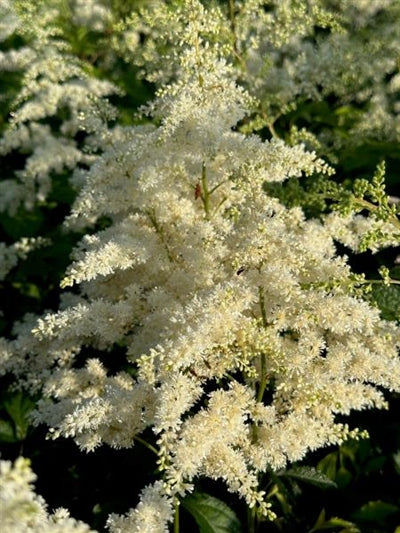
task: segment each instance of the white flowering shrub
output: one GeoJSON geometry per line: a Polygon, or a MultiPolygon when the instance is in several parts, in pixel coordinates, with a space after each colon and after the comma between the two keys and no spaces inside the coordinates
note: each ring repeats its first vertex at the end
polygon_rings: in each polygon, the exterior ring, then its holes
{"type": "MultiPolygon", "coordinates": [[[[8,106],[11,114],[0,142],[0,153],[5,157],[14,151],[24,155],[24,165],[1,181],[2,209],[12,216],[20,207],[29,210],[50,196],[54,177],[65,174],[76,194],[62,231],[82,231],[60,285],[63,291],[55,308],[20,317],[0,342],[0,373],[14,378],[14,385],[40,397],[30,418],[35,426],[45,424],[50,438],[71,437],[84,453],[105,445],[140,453],[143,444],[154,452],[155,480],[143,488],[138,504],[125,514],[111,513],[106,526],[111,533],[179,531],[179,505],[194,505],[195,495],[185,499],[203,479],[221,480],[228,491],[241,497],[249,511],[249,532],[255,531],[256,519],[276,520],[265,480],[316,449],[365,436],[365,431],[348,425],[345,417],[355,410],[388,407],[385,391],[400,392],[399,326],[383,315],[371,296],[373,284],[397,285],[386,267],[379,282],[353,271],[338,242],[354,252],[397,246],[400,234],[398,209],[385,193],[383,164],[371,181],[359,180],[349,189],[333,179],[333,166],[349,137],[358,146],[371,137],[399,142],[397,90],[400,21],[399,2],[293,1],[229,1],[227,5],[190,0],[152,4],[119,21],[117,3],[44,1],[35,6],[16,0],[0,4],[10,21],[0,34],[5,40],[20,30],[27,44],[2,52],[0,67],[22,71],[20,89],[8,106]],[[96,77],[96,57],[89,66],[75,54],[64,28],[70,23],[95,35],[111,33],[110,46],[97,67],[104,74],[131,60],[155,86],[156,94],[128,124],[103,97],[120,91],[112,81],[96,77]],[[302,129],[291,123],[296,111],[333,97],[335,118],[350,108],[351,121],[341,128],[302,129]],[[304,208],[313,192],[300,191],[294,204],[288,203],[284,184],[317,176],[321,194],[337,209],[323,209],[312,218],[304,208]],[[273,186],[283,193],[272,196],[273,186]],[[124,357],[113,362],[116,351],[124,357]]],[[[20,458],[14,468],[3,462],[1,477],[7,531],[90,531],[64,514],[48,515],[44,502],[31,491],[32,475],[20,458]]],[[[28,252],[47,243],[38,236],[0,245],[3,279],[28,252]]]]}
{"type": "Polygon", "coordinates": [[[94,78],[85,64],[72,54],[56,23],[62,14],[60,2],[40,2],[34,5],[29,2],[4,2],[1,8],[4,16],[14,17],[16,28],[11,28],[25,44],[16,50],[6,50],[0,57],[0,68],[6,72],[20,73],[20,89],[12,101],[9,124],[0,141],[0,154],[4,157],[18,152],[25,160],[24,168],[16,171],[12,179],[4,179],[1,183],[1,210],[14,214],[21,203],[27,208],[45,199],[51,189],[51,173],[60,173],[65,169],[73,169],[80,164],[89,165],[94,156],[94,152],[106,141],[106,128],[105,119],[113,118],[113,111],[102,98],[117,89],[110,82],[94,78]],[[89,132],[84,143],[77,143],[76,134],[80,131],[89,132]],[[60,121],[57,128],[51,128],[50,119],[60,121]]]}

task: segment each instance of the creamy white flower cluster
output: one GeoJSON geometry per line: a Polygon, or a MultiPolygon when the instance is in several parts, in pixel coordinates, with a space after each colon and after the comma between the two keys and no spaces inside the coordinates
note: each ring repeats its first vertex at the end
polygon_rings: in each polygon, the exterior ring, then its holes
{"type": "Polygon", "coordinates": [[[11,121],[0,139],[0,156],[19,156],[25,163],[22,169],[15,172],[15,178],[3,179],[0,183],[0,210],[14,214],[20,205],[30,210],[37,202],[45,200],[52,188],[52,174],[72,170],[79,164],[90,165],[94,157],[93,152],[97,151],[107,135],[107,121],[114,118],[115,113],[104,97],[118,91],[112,83],[90,76],[85,67],[72,53],[56,24],[61,8],[60,2],[39,3],[35,6],[29,2],[9,2],[4,0],[0,8],[5,20],[11,20],[4,37],[17,36],[27,44],[17,49],[11,48],[0,54],[0,69],[5,72],[13,71],[21,75],[21,89],[12,102],[11,121]],[[87,137],[83,145],[77,141],[76,134],[85,130],[87,137]],[[61,125],[55,130],[50,123],[51,119],[61,120],[61,125]]]}
{"type": "Polygon", "coordinates": [[[103,3],[97,0],[74,0],[71,5],[73,13],[72,20],[77,25],[85,27],[97,32],[103,32],[111,22],[112,18],[112,13],[107,3],[108,2],[103,3]]]}
{"type": "Polygon", "coordinates": [[[0,0],[0,15],[1,13],[0,22],[0,41],[6,40],[15,30],[18,26],[19,22],[15,12],[12,8],[10,0],[0,0]]]}
{"type": "Polygon", "coordinates": [[[264,1],[245,1],[238,11],[236,22],[237,45],[246,64],[247,86],[260,100],[266,125],[273,123],[281,114],[296,108],[298,104],[307,100],[317,102],[327,97],[335,99],[336,115],[344,125],[345,120],[351,121],[352,125],[343,137],[336,130],[322,131],[319,137],[322,144],[333,145],[337,150],[371,141],[391,140],[398,142],[400,138],[400,120],[396,82],[398,74],[398,58],[400,50],[400,31],[398,22],[400,15],[400,4],[396,1],[377,2],[337,0],[330,2],[316,0],[301,3],[290,0],[278,1],[266,2],[275,8],[260,16],[264,1]],[[356,102],[357,106],[346,118],[350,102],[356,102]]]}
{"type": "MultiPolygon", "coordinates": [[[[232,59],[231,47],[214,45],[215,23],[224,16],[217,7],[207,10],[198,0],[186,0],[162,27],[161,40],[179,43],[178,51],[169,57],[173,79],[159,89],[156,99],[142,110],[149,123],[117,129],[102,147],[104,151],[81,176],[82,186],[66,224],[85,226],[107,216],[111,225],[84,237],[75,250],[62,286],[79,285],[79,290],[64,294],[60,310],[15,325],[15,339],[1,341],[0,371],[14,373],[23,384],[44,394],[34,415],[35,423],[46,423],[54,437],[71,437],[86,451],[105,443],[116,448],[133,447],[145,428],[152,428],[161,479],[143,490],[139,505],[124,517],[111,515],[108,523],[111,533],[160,533],[168,530],[177,500],[193,489],[196,478],[222,479],[228,488],[266,516],[274,516],[258,483],[259,475],[303,458],[307,452],[358,434],[337,419],[351,410],[386,406],[382,388],[400,392],[399,330],[396,324],[382,320],[379,311],[355,293],[351,269],[334,247],[337,234],[357,246],[361,215],[340,225],[335,217],[308,220],[300,208],[289,209],[265,193],[263,184],[318,173],[330,175],[334,170],[301,143],[291,146],[275,137],[270,141],[241,133],[238,128],[258,103],[237,81],[243,72],[232,59]],[[126,350],[126,367],[118,373],[106,367],[116,345],[126,350]],[[84,357],[88,345],[102,351],[105,360],[84,357]],[[352,226],[358,235],[351,239],[352,226]]],[[[302,15],[284,1],[279,10],[292,21],[302,15]]],[[[334,23],[317,8],[322,2],[311,2],[313,17],[334,23]]],[[[237,4],[250,11],[260,2],[237,4]]]]}
{"type": "MultiPolygon", "coordinates": [[[[2,174],[0,182],[0,211],[14,216],[20,207],[30,210],[39,203],[45,201],[52,189],[53,176],[65,174],[66,181],[68,172],[74,187],[79,187],[79,165],[90,166],[109,135],[107,120],[115,118],[115,113],[104,97],[118,91],[110,81],[96,79],[89,75],[86,68],[71,52],[56,25],[56,21],[60,14],[61,2],[39,3],[35,7],[31,2],[3,0],[0,5],[0,42],[9,39],[20,39],[25,44],[16,48],[6,46],[5,51],[0,51],[0,72],[6,75],[11,72],[21,77],[21,87],[11,103],[10,119],[0,138],[0,158],[5,161],[10,160],[16,161],[19,168],[12,175],[6,171],[8,163],[2,164],[2,174]],[[76,135],[84,131],[84,141],[79,141],[76,135]],[[57,121],[63,116],[57,129],[50,122],[57,121]]],[[[23,255],[19,243],[9,244],[0,243],[0,279],[4,277],[23,255]]],[[[7,97],[0,95],[0,103],[7,97]]]]}
{"type": "Polygon", "coordinates": [[[358,145],[369,141],[400,140],[400,111],[398,101],[398,59],[400,51],[400,4],[395,0],[379,2],[363,0],[350,1],[346,0],[310,0],[304,3],[293,0],[240,0],[229,3],[229,20],[214,4],[210,8],[211,18],[204,15],[204,7],[194,2],[190,8],[190,22],[185,19],[185,10],[178,5],[160,2],[152,4],[141,17],[133,16],[132,22],[146,37],[143,48],[133,47],[130,59],[142,66],[144,76],[158,83],[171,80],[176,75],[177,63],[171,59],[179,52],[179,45],[194,26],[213,47],[227,48],[240,73],[240,81],[259,102],[257,118],[253,125],[260,129],[266,127],[273,131],[275,122],[283,115],[292,111],[305,102],[319,102],[327,97],[334,99],[338,120],[351,120],[352,125],[346,134],[338,134],[338,129],[321,131],[319,139],[322,144],[339,150],[351,144],[358,145]],[[351,110],[347,104],[355,101],[358,107],[351,110]],[[173,32],[159,29],[173,28],[173,32]]]}
{"type": "Polygon", "coordinates": [[[18,458],[13,465],[8,461],[0,461],[0,520],[2,533],[96,533],[84,523],[73,519],[65,509],[60,508],[49,514],[47,510],[47,506],[43,498],[35,493],[33,489],[33,483],[36,477],[30,468],[29,460],[18,458]]]}

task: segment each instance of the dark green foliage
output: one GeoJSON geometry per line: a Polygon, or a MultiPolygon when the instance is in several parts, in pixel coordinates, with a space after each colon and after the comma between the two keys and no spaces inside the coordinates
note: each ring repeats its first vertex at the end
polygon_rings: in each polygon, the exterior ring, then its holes
{"type": "Polygon", "coordinates": [[[29,415],[33,408],[35,407],[36,401],[20,391],[16,392],[8,391],[2,392],[0,399],[0,442],[7,443],[15,443],[24,441],[27,438],[30,426],[29,415]]]}
{"type": "Polygon", "coordinates": [[[234,511],[227,506],[224,502],[210,495],[198,492],[196,492],[184,499],[182,503],[183,507],[194,517],[199,529],[199,533],[241,533],[242,529],[239,521],[234,511]]]}

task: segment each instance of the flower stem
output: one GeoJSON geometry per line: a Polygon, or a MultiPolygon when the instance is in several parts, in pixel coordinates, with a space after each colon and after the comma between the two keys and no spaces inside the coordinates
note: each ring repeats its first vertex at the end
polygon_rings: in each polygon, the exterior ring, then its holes
{"type": "Polygon", "coordinates": [[[255,507],[251,508],[248,508],[247,511],[247,533],[255,533],[255,520],[256,516],[255,507]]]}
{"type": "MultiPolygon", "coordinates": [[[[262,353],[260,357],[261,357],[260,382],[257,395],[257,403],[262,401],[266,386],[268,381],[266,375],[266,358],[265,353],[262,353]]],[[[268,325],[265,308],[265,304],[264,293],[262,287],[259,287],[259,302],[260,306],[262,323],[264,328],[268,325]]]]}
{"type": "Polygon", "coordinates": [[[233,49],[236,56],[238,53],[236,30],[235,9],[234,0],[228,0],[228,7],[230,26],[232,35],[233,45],[233,49]]]}
{"type": "Polygon", "coordinates": [[[174,262],[174,258],[169,249],[165,236],[164,231],[162,227],[158,222],[156,218],[155,213],[148,211],[147,213],[153,226],[159,237],[166,251],[167,255],[168,258],[170,262],[174,262]]]}
{"type": "Polygon", "coordinates": [[[208,188],[207,178],[206,173],[206,167],[205,162],[203,162],[202,167],[202,175],[201,179],[202,189],[202,195],[201,197],[203,204],[207,220],[208,219],[210,218],[210,192],[208,188]]]}
{"type": "MultiPolygon", "coordinates": [[[[357,198],[357,197],[353,199],[353,203],[368,210],[372,212],[375,212],[379,210],[379,206],[376,205],[363,198],[357,198]]],[[[400,220],[394,215],[390,215],[392,216],[388,216],[387,221],[389,222],[398,229],[400,229],[400,220]]]]}
{"type": "Polygon", "coordinates": [[[158,452],[156,448],[140,437],[136,435],[135,437],[134,435],[134,441],[135,439],[138,443],[139,442],[146,447],[151,451],[157,455],[158,455],[158,452]]]}
{"type": "Polygon", "coordinates": [[[266,328],[268,324],[266,315],[265,306],[265,302],[264,293],[262,288],[261,285],[258,289],[259,295],[259,301],[261,313],[262,323],[264,328],[266,328]]]}

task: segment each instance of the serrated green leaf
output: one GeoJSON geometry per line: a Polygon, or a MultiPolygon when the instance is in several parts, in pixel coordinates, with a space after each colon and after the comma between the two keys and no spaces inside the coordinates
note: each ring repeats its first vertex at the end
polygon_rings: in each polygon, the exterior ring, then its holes
{"type": "Polygon", "coordinates": [[[241,533],[241,525],[239,520],[233,510],[222,501],[205,493],[196,492],[184,499],[182,503],[183,507],[193,516],[199,528],[200,533],[241,533]]]}
{"type": "Polygon", "coordinates": [[[324,473],[312,467],[305,467],[295,467],[288,470],[283,473],[282,476],[292,478],[296,480],[316,486],[323,489],[326,488],[334,488],[338,485],[328,476],[324,473]]]}
{"type": "Polygon", "coordinates": [[[393,514],[400,513],[400,508],[392,504],[378,500],[376,501],[371,501],[361,507],[353,513],[352,518],[357,521],[364,522],[375,523],[380,524],[393,515],[393,514]]]}

